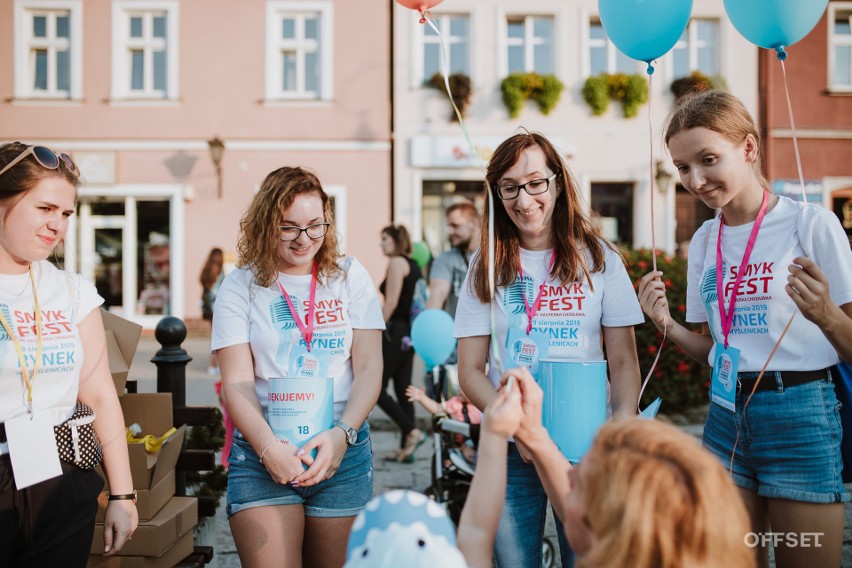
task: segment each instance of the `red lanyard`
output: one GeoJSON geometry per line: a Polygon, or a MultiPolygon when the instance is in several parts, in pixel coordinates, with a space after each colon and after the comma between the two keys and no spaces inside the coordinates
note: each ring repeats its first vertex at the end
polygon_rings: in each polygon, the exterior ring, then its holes
{"type": "Polygon", "coordinates": [[[281,293],[285,300],[307,346],[307,350],[311,351],[311,342],[313,333],[315,308],[315,301],[317,282],[317,265],[315,262],[312,269],[308,312],[305,323],[303,322],[294,306],[290,297],[279,280],[278,283],[281,293]]]}
{"type": "MultiPolygon", "coordinates": [[[[545,288],[546,279],[553,267],[555,259],[555,251],[550,260],[547,272],[547,274],[539,287],[539,291],[533,303],[532,308],[529,304],[525,293],[522,293],[523,298],[527,315],[528,315],[528,322],[526,332],[528,336],[531,331],[534,317],[539,309],[545,288]]],[[[518,273],[523,285],[523,269],[519,258],[518,273]]]]}
{"type": "Polygon", "coordinates": [[[728,348],[728,337],[732,324],[735,305],[740,283],[747,269],[751,252],[754,247],[761,224],[768,208],[769,196],[768,192],[764,191],[762,203],[759,212],[752,228],[738,273],[735,279],[727,314],[724,305],[722,266],[722,232],[724,224],[724,216],[720,216],[720,223],[717,241],[716,260],[716,285],[722,332],[724,340],[724,347],[728,348]]]}

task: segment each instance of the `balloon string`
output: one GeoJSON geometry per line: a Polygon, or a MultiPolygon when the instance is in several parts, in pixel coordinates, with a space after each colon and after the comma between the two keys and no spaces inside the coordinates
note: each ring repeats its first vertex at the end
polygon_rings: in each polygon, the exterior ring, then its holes
{"type": "Polygon", "coordinates": [[[806,192],[800,153],[798,143],[790,94],[789,92],[785,64],[783,59],[779,59],[781,66],[789,117],[792,134],[792,138],[798,173],[803,204],[807,206],[808,202],[806,192]]]}
{"type": "Polygon", "coordinates": [[[453,98],[449,82],[449,59],[445,42],[443,36],[434,21],[430,12],[426,11],[421,14],[438,37],[441,48],[441,68],[445,88],[449,99],[472,156],[474,156],[479,166],[487,188],[488,200],[488,244],[487,271],[490,299],[491,355],[491,361],[498,369],[502,369],[502,359],[499,352],[499,344],[496,333],[496,324],[494,300],[496,293],[495,262],[494,204],[493,193],[487,180],[486,167],[470,137],[462,115],[453,98]]]}
{"type": "Polygon", "coordinates": [[[652,109],[653,91],[653,73],[649,74],[649,94],[648,115],[649,143],[649,185],[650,207],[651,231],[652,259],[653,272],[657,272],[657,254],[655,238],[654,191],[655,193],[654,180],[654,167],[653,134],[652,109]]]}
{"type": "Polygon", "coordinates": [[[667,325],[665,325],[663,331],[663,338],[661,344],[657,350],[657,354],[642,384],[637,402],[637,409],[640,415],[641,413],[641,399],[646,387],[659,360],[666,340],[667,332],[667,325]]]}

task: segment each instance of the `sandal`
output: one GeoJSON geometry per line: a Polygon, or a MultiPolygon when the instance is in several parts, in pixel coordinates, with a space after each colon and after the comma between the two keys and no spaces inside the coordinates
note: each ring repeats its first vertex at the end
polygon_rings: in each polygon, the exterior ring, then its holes
{"type": "Polygon", "coordinates": [[[420,430],[415,428],[406,435],[405,439],[405,443],[403,447],[400,451],[398,461],[402,463],[412,463],[414,460],[414,454],[419,447],[424,443],[427,437],[425,433],[420,430]]]}
{"type": "Polygon", "coordinates": [[[398,449],[392,451],[388,453],[383,456],[383,461],[390,462],[396,462],[400,461],[401,454],[403,449],[398,449]]]}

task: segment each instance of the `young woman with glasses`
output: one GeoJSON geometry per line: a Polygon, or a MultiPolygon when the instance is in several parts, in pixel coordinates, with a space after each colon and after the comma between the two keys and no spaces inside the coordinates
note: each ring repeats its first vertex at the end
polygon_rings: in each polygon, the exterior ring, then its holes
{"type": "MultiPolygon", "coordinates": [[[[548,139],[534,132],[514,135],[499,146],[489,161],[486,179],[494,200],[496,298],[491,298],[488,279],[488,227],[483,222],[479,254],[473,259],[456,311],[455,335],[459,338],[459,375],[462,388],[477,407],[483,410],[496,395],[496,387],[502,374],[519,365],[505,347],[508,338],[526,336],[537,343],[540,358],[588,361],[604,359],[602,343],[607,346],[613,417],[628,417],[636,414],[640,378],[633,327],[644,319],[621,257],[592,222],[566,164],[548,139]],[[489,358],[492,333],[491,307],[492,301],[501,366],[489,358]]],[[[509,443],[507,496],[495,547],[495,558],[500,567],[540,567],[547,498],[534,467],[525,454],[522,436],[509,443]]],[[[558,532],[564,567],[572,565],[572,556],[560,528],[558,532]]]]}
{"type": "Polygon", "coordinates": [[[124,420],[107,363],[105,334],[98,306],[103,303],[93,284],[55,267],[48,259],[65,236],[76,205],[79,172],[71,158],[41,146],[28,146],[17,142],[0,147],[0,349],[0,566],[85,566],[92,542],[103,479],[92,469],[84,469],[59,459],[53,427],[68,421],[80,400],[95,412],[94,429],[103,447],[103,464],[109,483],[110,494],[104,522],[105,553],[111,555],[121,550],[134,531],[138,521],[124,429],[124,420]]]}
{"type": "Polygon", "coordinates": [[[217,352],[228,409],[236,428],[230,459],[227,513],[243,567],[341,566],[344,562],[348,531],[356,515],[372,496],[372,452],[366,419],[377,400],[381,383],[381,331],[385,328],[375,287],[364,267],[354,258],[340,256],[329,198],[315,174],[300,168],[283,167],[268,174],[240,223],[239,268],[230,273],[220,287],[213,316],[212,348],[217,352]],[[287,417],[307,417],[286,434],[282,429],[287,417]],[[307,420],[322,415],[325,402],[329,410],[328,419],[307,420]]]}
{"type": "Polygon", "coordinates": [[[423,277],[420,268],[411,257],[412,245],[407,229],[402,225],[390,225],[381,230],[381,250],[389,259],[386,276],[379,289],[385,298],[382,309],[387,329],[383,337],[383,373],[382,390],[377,404],[400,428],[400,448],[384,457],[386,461],[398,461],[402,463],[413,463],[415,450],[427,439],[425,433],[416,428],[414,407],[405,394],[411,380],[413,353],[411,345],[405,345],[404,340],[409,338],[411,327],[411,309],[417,282],[423,277]],[[395,400],[386,392],[391,378],[394,384],[395,400]]]}

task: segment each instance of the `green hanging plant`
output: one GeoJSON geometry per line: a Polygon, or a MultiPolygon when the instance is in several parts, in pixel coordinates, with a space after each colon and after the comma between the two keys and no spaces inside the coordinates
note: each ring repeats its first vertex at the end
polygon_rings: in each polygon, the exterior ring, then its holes
{"type": "Polygon", "coordinates": [[[645,77],[639,74],[611,74],[604,73],[587,78],[582,90],[583,98],[590,107],[593,115],[599,116],[605,113],[608,108],[610,100],[616,100],[622,103],[623,115],[628,118],[636,116],[640,106],[648,101],[648,86],[645,77]]]}
{"type": "Polygon", "coordinates": [[[715,89],[722,90],[727,90],[726,80],[720,75],[708,76],[696,70],[689,75],[678,79],[672,82],[670,89],[674,96],[676,103],[685,96],[706,91],[715,89]]]}
{"type": "Polygon", "coordinates": [[[565,85],[553,74],[541,75],[534,72],[525,73],[515,72],[504,78],[501,84],[501,98],[511,118],[515,118],[519,115],[527,99],[534,100],[542,114],[548,115],[558,103],[565,85]]]}
{"type": "MultiPolygon", "coordinates": [[[[463,73],[454,73],[449,76],[448,80],[453,101],[458,109],[463,118],[466,116],[466,112],[472,100],[472,83],[470,77],[463,73]]],[[[430,79],[428,85],[448,96],[444,80],[444,76],[440,73],[436,73],[430,79]]],[[[453,110],[450,117],[450,121],[459,121],[453,110]]]]}

